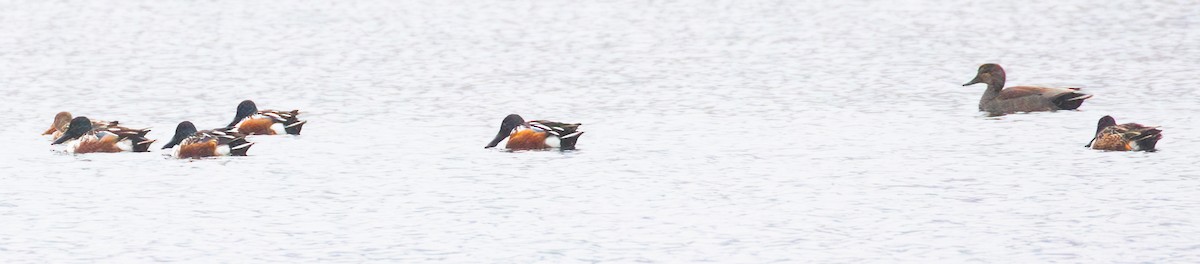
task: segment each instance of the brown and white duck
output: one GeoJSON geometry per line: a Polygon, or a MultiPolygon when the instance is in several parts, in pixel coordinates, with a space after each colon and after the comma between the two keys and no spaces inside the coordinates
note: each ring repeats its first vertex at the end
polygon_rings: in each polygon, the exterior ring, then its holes
{"type": "Polygon", "coordinates": [[[1084,146],[1099,150],[1124,151],[1155,151],[1156,144],[1163,136],[1157,127],[1150,127],[1135,123],[1117,124],[1114,118],[1110,116],[1104,116],[1098,121],[1096,133],[1091,142],[1084,146]]]}

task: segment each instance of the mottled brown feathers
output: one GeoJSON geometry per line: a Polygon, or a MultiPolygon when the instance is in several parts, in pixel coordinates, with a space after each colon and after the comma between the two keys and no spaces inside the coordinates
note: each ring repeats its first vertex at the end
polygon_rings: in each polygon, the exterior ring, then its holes
{"type": "Polygon", "coordinates": [[[1098,135],[1093,145],[1093,149],[1102,150],[1123,151],[1127,151],[1132,150],[1132,148],[1127,140],[1123,138],[1120,134],[1104,133],[1098,135]]]}

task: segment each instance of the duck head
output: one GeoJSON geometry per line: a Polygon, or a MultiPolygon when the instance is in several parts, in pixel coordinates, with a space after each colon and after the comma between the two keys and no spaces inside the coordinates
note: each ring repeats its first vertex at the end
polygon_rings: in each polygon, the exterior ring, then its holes
{"type": "Polygon", "coordinates": [[[1098,137],[1099,133],[1108,127],[1112,126],[1116,126],[1117,124],[1114,118],[1110,116],[1106,115],[1107,116],[1102,117],[1098,122],[1096,131],[1095,131],[1093,139],[1084,147],[1090,147],[1098,137]]]}
{"type": "Polygon", "coordinates": [[[485,148],[492,148],[497,146],[500,142],[506,138],[511,134],[513,130],[520,126],[527,126],[527,125],[523,118],[516,114],[510,114],[503,119],[500,129],[495,137],[485,148]]]}
{"type": "Polygon", "coordinates": [[[72,118],[71,113],[63,111],[65,112],[59,112],[55,117],[51,127],[47,131],[42,134],[47,135],[52,134],[57,131],[65,131],[72,118]]]}
{"type": "Polygon", "coordinates": [[[76,117],[71,120],[66,131],[57,139],[50,145],[60,144],[67,141],[72,139],[76,139],[82,136],[88,132],[92,130],[92,124],[90,120],[86,117],[80,116],[82,117],[76,117]]]}
{"type": "Polygon", "coordinates": [[[228,127],[233,127],[237,125],[241,121],[246,118],[251,116],[258,112],[256,105],[252,100],[245,100],[238,104],[237,111],[235,117],[228,127]]]}
{"type": "Polygon", "coordinates": [[[166,149],[171,148],[181,143],[185,139],[196,133],[197,131],[196,127],[189,121],[183,121],[177,125],[175,133],[173,137],[162,149],[166,149]]]}
{"type": "Polygon", "coordinates": [[[964,86],[968,86],[979,83],[983,83],[992,84],[998,82],[1002,83],[1005,79],[1005,73],[1003,69],[1000,65],[992,63],[988,63],[980,66],[975,77],[970,81],[962,85],[964,86]]]}

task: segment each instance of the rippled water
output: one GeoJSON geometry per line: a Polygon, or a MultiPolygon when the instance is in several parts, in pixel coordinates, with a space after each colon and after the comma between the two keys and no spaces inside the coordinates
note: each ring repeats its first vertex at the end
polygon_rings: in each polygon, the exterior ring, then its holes
{"type": "Polygon", "coordinates": [[[1200,109],[1200,5],[1190,1],[630,1],[572,1],[89,1],[8,1],[0,5],[0,120],[9,150],[0,154],[0,261],[129,262],[156,261],[223,262],[743,262],[1200,262],[1200,187],[1198,113],[1200,109]],[[154,129],[150,138],[168,140],[176,123],[188,119],[202,128],[227,124],[241,99],[255,99],[262,108],[300,109],[309,121],[302,136],[256,137],[249,157],[183,161],[154,153],[69,155],[57,152],[39,135],[59,110],[154,129]],[[1011,85],[1073,86],[1095,95],[1078,111],[986,117],[975,110],[983,86],[961,87],[985,61],[1005,65],[1011,85]],[[578,152],[508,152],[482,149],[507,113],[584,124],[578,152]],[[1083,148],[1101,115],[1164,127],[1158,153],[1099,152],[1083,148]]]}

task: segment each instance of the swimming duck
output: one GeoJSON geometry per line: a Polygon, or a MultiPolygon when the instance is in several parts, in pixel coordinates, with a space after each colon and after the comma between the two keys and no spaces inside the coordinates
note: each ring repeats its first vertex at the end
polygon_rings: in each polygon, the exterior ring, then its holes
{"type": "Polygon", "coordinates": [[[177,145],[180,147],[174,151],[173,156],[180,158],[198,158],[216,156],[246,156],[247,149],[254,144],[245,140],[246,134],[241,133],[227,128],[197,131],[196,127],[189,121],[183,121],[177,125],[175,134],[171,140],[161,149],[169,149],[177,145]]]}
{"type": "Polygon", "coordinates": [[[531,150],[555,148],[562,150],[574,150],[577,138],[585,132],[577,131],[581,123],[566,123],[543,120],[535,120],[527,122],[520,116],[516,114],[512,114],[504,118],[499,131],[496,136],[485,148],[495,148],[504,138],[509,138],[505,146],[508,150],[531,150]]]}
{"type": "Polygon", "coordinates": [[[1055,88],[1028,86],[1016,86],[1003,89],[1006,77],[1003,68],[996,64],[988,63],[980,66],[975,78],[962,86],[967,86],[978,83],[987,83],[987,88],[979,103],[979,110],[995,115],[1019,112],[1027,112],[1065,110],[1075,110],[1087,99],[1093,95],[1078,92],[1081,88],[1055,88]]]}
{"type": "Polygon", "coordinates": [[[78,154],[102,152],[108,153],[128,151],[137,152],[147,152],[151,143],[156,141],[145,138],[150,129],[133,129],[114,125],[101,129],[93,128],[93,122],[86,117],[81,116],[71,119],[65,132],[51,144],[54,145],[67,143],[67,151],[78,154]]]}
{"type": "MultiPolygon", "coordinates": [[[[68,128],[68,126],[72,119],[72,114],[64,111],[56,114],[54,121],[49,129],[45,131],[42,135],[51,135],[51,140],[59,138],[68,128]]],[[[119,122],[115,121],[110,122],[108,121],[92,120],[92,129],[106,129],[110,126],[117,126],[119,122]]]]}
{"type": "Polygon", "coordinates": [[[300,114],[298,110],[287,111],[265,110],[258,110],[255,103],[250,100],[244,100],[238,105],[235,117],[228,127],[237,129],[237,131],[250,135],[269,135],[286,134],[299,135],[303,126],[307,121],[300,120],[296,117],[300,114]]]}
{"type": "Polygon", "coordinates": [[[1155,151],[1156,144],[1163,136],[1157,127],[1150,127],[1135,123],[1117,124],[1114,118],[1110,116],[1104,116],[1098,122],[1096,133],[1091,142],[1084,146],[1099,150],[1126,151],[1155,151]]]}

